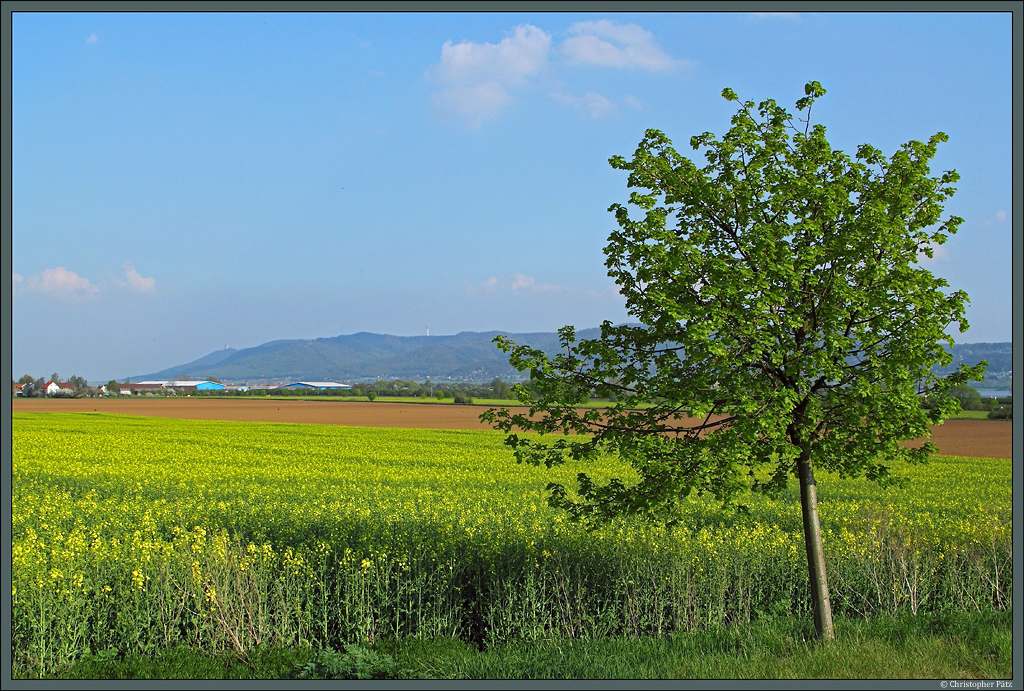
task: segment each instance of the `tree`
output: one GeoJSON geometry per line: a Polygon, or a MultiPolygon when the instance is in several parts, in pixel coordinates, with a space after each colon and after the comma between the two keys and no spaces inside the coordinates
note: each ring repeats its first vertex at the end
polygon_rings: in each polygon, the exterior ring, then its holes
{"type": "Polygon", "coordinates": [[[66,382],[72,386],[74,390],[74,396],[79,397],[90,394],[90,388],[86,379],[73,374],[66,382]]]}
{"type": "MultiPolygon", "coordinates": [[[[621,203],[610,206],[618,224],[605,249],[606,265],[637,325],[602,323],[599,339],[577,341],[572,326],[559,330],[562,352],[552,357],[499,336],[495,341],[518,370],[530,372],[532,391],[519,384],[514,390],[530,414],[491,409],[481,417],[508,433],[506,440],[520,462],[551,465],[591,458],[600,450],[614,451],[636,469],[636,481],[613,479],[602,485],[580,472],[576,499],[557,483],[549,484],[549,503],[584,521],[598,522],[622,515],[645,515],[674,525],[683,496],[708,494],[731,506],[747,491],[777,494],[794,478],[799,486],[806,557],[816,633],[824,640],[834,637],[817,505],[816,470],[892,482],[891,461],[925,462],[935,445],[905,448],[898,442],[924,436],[958,407],[948,394],[952,386],[983,376],[984,363],[938,378],[929,368],[952,360],[940,343],[954,340],[943,331],[956,322],[964,332],[966,293],[942,291],[949,285],[916,263],[957,229],[961,218],[940,219],[943,201],[954,193],[955,170],[929,178],[928,163],[945,134],[905,144],[889,158],[865,143],[852,158],[827,144],[824,127],[810,122],[811,105],[826,92],[818,82],[809,82],[795,107],[806,115],[799,120],[772,101],[742,103],[721,140],[709,132],[691,138],[691,148],[704,151],[704,167],[678,154],[662,131],[648,130],[631,160],[611,157],[611,167],[629,172],[630,203],[642,213],[635,219],[621,203]],[[618,400],[603,410],[574,408],[591,393],[618,400]],[[514,429],[566,435],[554,440],[514,434],[514,429]],[[922,394],[936,403],[923,409],[922,394]]],[[[724,89],[723,98],[739,101],[732,90],[724,89]]]]}
{"type": "Polygon", "coordinates": [[[22,385],[21,396],[26,397],[30,396],[34,387],[34,381],[31,375],[25,374],[15,383],[22,385]]]}
{"type": "Polygon", "coordinates": [[[982,410],[984,406],[980,393],[974,388],[966,384],[961,384],[951,388],[950,395],[958,401],[962,410],[982,410]]]}
{"type": "Polygon", "coordinates": [[[510,386],[505,382],[496,376],[490,384],[490,388],[495,398],[502,399],[507,399],[511,394],[510,386]]]}

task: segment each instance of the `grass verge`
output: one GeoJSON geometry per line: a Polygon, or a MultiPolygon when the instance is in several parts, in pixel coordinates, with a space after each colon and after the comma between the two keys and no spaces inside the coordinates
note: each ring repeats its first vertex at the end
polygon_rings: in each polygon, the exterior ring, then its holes
{"type": "Polygon", "coordinates": [[[211,654],[179,647],[150,656],[93,655],[67,669],[60,677],[68,679],[292,679],[301,678],[546,679],[1012,679],[1012,611],[997,612],[941,613],[924,616],[879,617],[869,620],[837,619],[837,641],[827,646],[812,641],[808,622],[794,619],[763,620],[744,626],[724,626],[690,634],[676,634],[660,638],[593,640],[551,640],[526,644],[508,643],[481,649],[454,639],[404,639],[378,642],[372,649],[352,645],[345,651],[316,651],[306,648],[259,647],[242,655],[233,653],[211,654]]]}

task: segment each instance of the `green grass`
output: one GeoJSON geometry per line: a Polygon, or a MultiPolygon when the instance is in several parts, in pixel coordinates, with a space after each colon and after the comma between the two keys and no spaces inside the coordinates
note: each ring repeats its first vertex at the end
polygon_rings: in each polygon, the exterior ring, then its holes
{"type": "Polygon", "coordinates": [[[250,650],[243,654],[233,652],[213,654],[181,645],[149,655],[134,654],[120,655],[113,651],[90,655],[54,675],[54,678],[71,679],[286,679],[297,666],[307,663],[313,652],[310,648],[292,648],[280,646],[269,646],[250,650]]]}
{"type": "Polygon", "coordinates": [[[983,420],[987,420],[989,412],[985,410],[981,411],[969,410],[963,410],[948,419],[960,419],[983,420]]]}
{"type": "MultiPolygon", "coordinates": [[[[1010,612],[952,616],[881,618],[872,621],[837,619],[837,640],[828,646],[812,641],[807,623],[791,619],[758,622],[745,626],[724,626],[696,633],[680,633],[658,638],[577,641],[543,641],[531,646],[505,645],[480,653],[465,649],[438,656],[420,672],[430,678],[505,679],[771,679],[836,678],[1012,678],[1012,616],[1010,612]]],[[[416,646],[411,640],[403,645],[416,646]]]]}
{"type": "MultiPolygon", "coordinates": [[[[828,646],[812,641],[808,623],[793,619],[762,620],[745,626],[723,626],[704,631],[653,638],[593,640],[546,640],[527,645],[511,643],[480,650],[474,645],[448,638],[384,640],[369,648],[358,646],[349,649],[370,658],[362,673],[365,678],[448,679],[876,679],[1012,679],[1012,611],[854,620],[841,618],[836,621],[837,640],[828,646]]],[[[211,654],[181,646],[149,656],[92,655],[55,675],[67,679],[227,679],[353,678],[357,672],[355,666],[314,664],[314,660],[345,660],[340,652],[269,646],[238,653],[211,654]]]]}

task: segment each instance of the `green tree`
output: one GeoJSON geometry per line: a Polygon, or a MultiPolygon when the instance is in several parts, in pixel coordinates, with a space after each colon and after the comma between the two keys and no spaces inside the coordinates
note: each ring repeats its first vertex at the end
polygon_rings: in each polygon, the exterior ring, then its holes
{"type": "Polygon", "coordinates": [[[73,386],[75,395],[77,398],[89,394],[91,390],[86,379],[73,374],[72,376],[68,378],[67,382],[73,386]]]}
{"type": "Polygon", "coordinates": [[[30,397],[35,386],[35,382],[31,375],[27,374],[18,379],[17,384],[22,384],[22,397],[30,397]]]}
{"type": "Polygon", "coordinates": [[[490,388],[495,398],[502,399],[507,399],[511,394],[510,386],[505,382],[496,376],[490,384],[490,388]]]}
{"type": "MultiPolygon", "coordinates": [[[[916,263],[956,230],[962,218],[941,219],[943,201],[953,194],[954,171],[929,178],[928,163],[945,134],[905,144],[889,158],[870,145],[859,146],[853,159],[827,144],[824,126],[810,123],[811,106],[826,90],[812,81],[795,105],[805,118],[796,118],[772,101],[742,103],[721,140],[707,132],[689,140],[708,162],[702,167],[677,153],[664,133],[649,129],[631,160],[613,156],[611,166],[629,172],[630,204],[641,212],[635,219],[621,203],[610,206],[618,224],[605,249],[606,264],[638,325],[602,323],[600,339],[577,341],[572,326],[560,329],[561,353],[552,357],[499,336],[495,341],[519,371],[530,371],[530,387],[515,386],[517,397],[532,408],[530,416],[492,409],[480,417],[509,433],[506,440],[520,462],[551,465],[593,457],[599,450],[611,450],[635,467],[637,480],[598,483],[580,472],[576,499],[557,483],[549,484],[549,502],[590,523],[622,515],[646,515],[674,525],[682,497],[709,494],[730,506],[746,491],[777,493],[794,477],[798,483],[815,630],[823,640],[834,636],[817,507],[816,470],[889,482],[892,461],[924,462],[935,447],[903,448],[898,442],[924,436],[958,407],[948,396],[950,387],[981,376],[985,366],[963,367],[943,379],[931,374],[932,364],[950,364],[945,331],[954,322],[964,331],[966,293],[944,291],[948,284],[916,263]],[[605,410],[575,408],[591,393],[618,400],[605,410]],[[517,430],[564,434],[554,441],[513,433],[517,430]],[[937,401],[930,409],[921,408],[921,393],[937,401]]],[[[724,99],[738,101],[732,89],[723,90],[724,99]]]]}
{"type": "Polygon", "coordinates": [[[958,401],[962,410],[982,410],[984,406],[980,393],[974,388],[966,384],[961,384],[951,388],[950,395],[958,401]]]}

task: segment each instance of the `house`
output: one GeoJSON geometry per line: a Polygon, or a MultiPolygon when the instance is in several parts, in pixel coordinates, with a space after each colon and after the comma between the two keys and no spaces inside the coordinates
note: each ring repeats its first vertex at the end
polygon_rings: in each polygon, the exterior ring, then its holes
{"type": "Polygon", "coordinates": [[[68,383],[62,383],[51,381],[45,385],[45,392],[47,396],[64,395],[62,396],[74,395],[75,391],[74,386],[68,383]]]}

